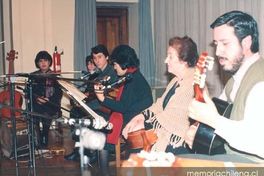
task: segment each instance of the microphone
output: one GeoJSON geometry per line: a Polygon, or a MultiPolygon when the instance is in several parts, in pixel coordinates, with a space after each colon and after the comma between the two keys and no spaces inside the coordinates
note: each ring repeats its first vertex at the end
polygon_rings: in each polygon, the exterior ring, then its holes
{"type": "Polygon", "coordinates": [[[103,85],[107,84],[107,82],[108,84],[111,78],[110,76],[104,76],[103,78],[99,80],[100,79],[95,80],[97,81],[103,85]]]}
{"type": "Polygon", "coordinates": [[[122,83],[131,79],[132,79],[132,75],[133,74],[129,73],[124,76],[120,78],[116,81],[109,85],[103,87],[102,90],[106,89],[110,89],[116,86],[117,85],[121,84],[122,83]]]}
{"type": "Polygon", "coordinates": [[[90,72],[86,71],[81,71],[81,73],[85,76],[81,76],[80,80],[81,79],[85,79],[83,78],[89,77],[96,74],[100,74],[101,72],[102,71],[98,68],[96,68],[96,69],[90,72]]]}
{"type": "MultiPolygon", "coordinates": [[[[99,121],[93,118],[94,119],[80,119],[68,118],[70,119],[66,119],[63,121],[67,124],[72,125],[77,125],[75,124],[85,127],[92,127],[96,129],[98,129],[97,126],[98,128],[98,124],[99,126],[101,125],[97,123],[101,123],[99,121]]],[[[108,122],[103,128],[102,126],[102,129],[109,130],[109,131],[113,128],[113,124],[108,122]]]]}
{"type": "Polygon", "coordinates": [[[80,138],[83,140],[80,140],[80,144],[86,148],[94,150],[102,150],[104,148],[106,140],[106,135],[103,133],[98,131],[94,131],[87,128],[82,128],[80,131],[80,138]]]}

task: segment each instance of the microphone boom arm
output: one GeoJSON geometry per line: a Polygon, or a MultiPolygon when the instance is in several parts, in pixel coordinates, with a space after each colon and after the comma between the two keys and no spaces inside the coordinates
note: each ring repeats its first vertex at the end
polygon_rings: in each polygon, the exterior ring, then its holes
{"type": "Polygon", "coordinates": [[[113,127],[113,125],[105,120],[102,116],[100,116],[96,113],[88,106],[86,105],[84,101],[83,101],[86,97],[84,94],[71,84],[63,80],[58,80],[58,82],[62,87],[64,92],[68,94],[68,95],[79,103],[84,109],[85,110],[94,118],[94,122],[93,127],[96,129],[101,129],[106,128],[104,129],[111,130],[113,127]]]}

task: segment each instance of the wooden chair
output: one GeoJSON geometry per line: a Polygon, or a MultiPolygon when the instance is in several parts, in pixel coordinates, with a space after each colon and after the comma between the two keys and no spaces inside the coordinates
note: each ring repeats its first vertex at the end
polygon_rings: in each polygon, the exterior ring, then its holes
{"type": "Polygon", "coordinates": [[[122,137],[119,137],[118,142],[115,146],[116,158],[116,167],[120,167],[121,165],[121,139],[120,138],[122,137]]]}
{"type": "Polygon", "coordinates": [[[116,158],[116,167],[121,167],[122,163],[122,155],[121,157],[122,153],[121,147],[123,143],[124,144],[126,143],[122,136],[120,136],[118,140],[118,142],[115,146],[116,158]]]}
{"type": "Polygon", "coordinates": [[[122,153],[121,148],[121,144],[124,143],[125,143],[125,142],[122,137],[121,135],[118,140],[118,142],[115,146],[116,158],[116,167],[121,167],[121,151],[122,153]]]}

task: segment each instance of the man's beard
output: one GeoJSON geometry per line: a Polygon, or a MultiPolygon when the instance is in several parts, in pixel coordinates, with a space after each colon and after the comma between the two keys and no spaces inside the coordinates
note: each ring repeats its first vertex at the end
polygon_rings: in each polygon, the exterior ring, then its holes
{"type": "Polygon", "coordinates": [[[236,62],[234,62],[231,69],[227,69],[229,70],[222,68],[228,73],[235,74],[239,69],[242,64],[244,59],[244,55],[242,55],[242,57],[241,55],[239,59],[236,59],[236,62]]]}

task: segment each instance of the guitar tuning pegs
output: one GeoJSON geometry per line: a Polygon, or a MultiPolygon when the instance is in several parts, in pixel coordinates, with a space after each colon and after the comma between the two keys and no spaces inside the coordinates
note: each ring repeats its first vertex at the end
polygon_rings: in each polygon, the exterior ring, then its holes
{"type": "Polygon", "coordinates": [[[213,68],[214,62],[214,58],[210,56],[207,56],[206,58],[207,66],[208,70],[212,70],[213,68]]]}
{"type": "Polygon", "coordinates": [[[11,61],[18,58],[17,56],[18,52],[13,49],[11,49],[7,54],[6,60],[7,59],[9,61],[11,61]]]}

